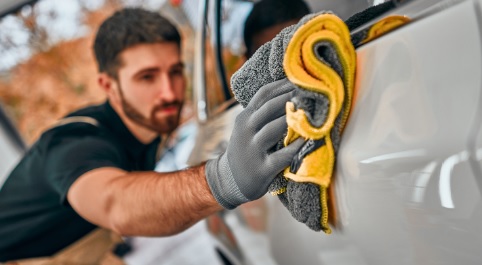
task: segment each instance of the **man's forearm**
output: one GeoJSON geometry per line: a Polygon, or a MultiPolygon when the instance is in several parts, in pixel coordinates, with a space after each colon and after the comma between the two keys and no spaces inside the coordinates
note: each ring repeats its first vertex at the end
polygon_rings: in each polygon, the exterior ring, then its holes
{"type": "Polygon", "coordinates": [[[184,230],[203,218],[222,209],[211,193],[204,174],[204,165],[170,173],[144,172],[132,172],[123,177],[114,179],[111,183],[112,187],[112,194],[110,212],[112,229],[120,234],[126,235],[165,236],[175,234],[184,230]]]}
{"type": "Polygon", "coordinates": [[[179,233],[205,217],[222,209],[213,196],[206,181],[203,165],[174,172],[165,173],[151,172],[126,172],[112,168],[98,169],[81,177],[71,188],[68,199],[71,204],[78,213],[89,221],[112,230],[122,235],[151,236],[166,236],[179,233]]]}

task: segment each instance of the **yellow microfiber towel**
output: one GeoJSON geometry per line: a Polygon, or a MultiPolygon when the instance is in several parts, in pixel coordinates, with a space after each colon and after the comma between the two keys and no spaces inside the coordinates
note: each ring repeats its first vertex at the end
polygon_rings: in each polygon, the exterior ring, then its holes
{"type": "Polygon", "coordinates": [[[355,72],[356,57],[354,48],[350,40],[350,35],[347,27],[341,19],[332,14],[323,14],[312,19],[297,29],[288,45],[283,62],[285,72],[289,80],[303,90],[321,94],[328,100],[326,116],[320,116],[321,120],[316,125],[315,111],[310,104],[314,103],[312,96],[317,97],[306,93],[298,95],[298,100],[288,102],[286,108],[288,131],[284,142],[285,146],[301,137],[306,141],[313,140],[304,146],[319,141],[317,148],[310,148],[309,152],[304,153],[303,157],[296,167],[292,166],[284,171],[284,176],[296,182],[308,182],[320,186],[321,219],[320,224],[322,230],[327,233],[332,233],[328,223],[328,213],[327,190],[330,184],[333,173],[335,160],[335,148],[332,141],[332,134],[340,135],[348,117],[351,105],[355,72]],[[334,123],[338,123],[336,129],[334,123]]]}
{"type": "Polygon", "coordinates": [[[390,14],[385,17],[381,16],[398,6],[392,1],[388,1],[378,5],[373,6],[353,15],[345,21],[350,31],[354,30],[362,26],[369,21],[376,21],[370,25],[370,26],[357,31],[356,33],[353,33],[351,38],[354,46],[357,47],[381,36],[409,22],[409,18],[405,16],[394,14],[390,14]]]}
{"type": "Polygon", "coordinates": [[[315,231],[322,231],[329,233],[336,222],[336,215],[332,183],[338,147],[340,143],[342,130],[348,118],[353,98],[355,67],[355,48],[409,21],[403,16],[390,16],[373,25],[350,36],[349,31],[361,26],[395,7],[394,3],[390,1],[379,5],[374,6],[354,15],[344,22],[330,12],[322,12],[305,16],[298,24],[285,28],[272,40],[261,47],[231,78],[231,87],[238,102],[246,107],[250,100],[263,85],[282,79],[287,78],[299,88],[295,90],[295,94],[286,106],[288,130],[284,140],[280,140],[277,149],[299,138],[305,139],[305,143],[294,158],[290,167],[276,177],[269,187],[270,193],[277,196],[293,217],[315,231]]]}
{"type": "Polygon", "coordinates": [[[363,44],[368,42],[384,34],[405,24],[409,22],[410,20],[409,18],[404,16],[398,15],[392,15],[384,18],[380,20],[374,24],[366,31],[366,35],[364,39],[359,44],[363,44]]]}

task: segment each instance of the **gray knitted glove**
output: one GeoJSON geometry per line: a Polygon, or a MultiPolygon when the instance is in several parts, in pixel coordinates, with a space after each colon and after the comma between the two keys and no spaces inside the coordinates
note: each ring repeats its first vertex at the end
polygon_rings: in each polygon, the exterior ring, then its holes
{"type": "Polygon", "coordinates": [[[232,134],[226,152],[216,159],[209,160],[206,165],[206,178],[212,193],[220,205],[228,209],[232,209],[243,203],[260,198],[266,193],[270,184],[278,173],[290,165],[292,159],[302,145],[304,141],[296,141],[284,148],[274,151],[277,144],[287,131],[285,112],[285,104],[293,95],[294,85],[287,80],[284,79],[262,86],[244,110],[237,116],[232,134]]]}

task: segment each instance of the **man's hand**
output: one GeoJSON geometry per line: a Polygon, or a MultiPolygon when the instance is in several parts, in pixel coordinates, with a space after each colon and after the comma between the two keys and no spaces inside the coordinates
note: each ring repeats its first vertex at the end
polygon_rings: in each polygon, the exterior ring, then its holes
{"type": "Polygon", "coordinates": [[[237,116],[232,134],[226,152],[216,159],[208,161],[206,165],[206,178],[212,193],[216,199],[224,208],[232,209],[243,203],[257,199],[266,193],[271,182],[277,174],[290,165],[292,159],[303,143],[300,139],[288,146],[273,152],[274,147],[282,138],[287,129],[285,110],[285,103],[292,98],[292,91],[296,87],[286,79],[285,79],[262,86],[245,109],[237,116]]]}

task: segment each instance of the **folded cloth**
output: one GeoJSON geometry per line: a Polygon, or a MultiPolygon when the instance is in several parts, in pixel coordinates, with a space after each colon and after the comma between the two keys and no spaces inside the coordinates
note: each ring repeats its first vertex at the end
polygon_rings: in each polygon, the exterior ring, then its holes
{"type": "MultiPolygon", "coordinates": [[[[328,223],[328,188],[331,182],[335,161],[335,153],[339,143],[342,130],[347,120],[351,105],[355,72],[355,51],[350,39],[350,35],[347,27],[342,20],[332,14],[323,14],[306,22],[297,29],[290,42],[285,53],[284,62],[284,69],[289,80],[300,88],[298,92],[286,106],[288,130],[284,143],[286,145],[301,137],[307,141],[289,167],[284,172],[285,177],[296,182],[292,189],[300,190],[303,186],[297,184],[302,183],[309,183],[317,185],[319,190],[319,202],[321,209],[321,217],[316,210],[315,218],[319,220],[309,228],[317,230],[321,229],[326,233],[332,233],[328,223]]],[[[288,196],[299,194],[290,192],[288,196]]],[[[288,201],[293,201],[289,196],[288,201]]]]}
{"type": "MultiPolygon", "coordinates": [[[[343,21],[330,12],[321,12],[305,16],[298,24],[285,28],[272,40],[261,47],[232,77],[231,86],[236,99],[245,107],[261,86],[288,77],[298,88],[294,97],[286,105],[288,129],[286,136],[278,145],[278,149],[301,137],[305,139],[305,143],[289,167],[272,182],[269,191],[278,197],[295,219],[305,224],[312,230],[332,233],[328,221],[334,225],[333,197],[329,190],[342,130],[347,120],[351,106],[355,68],[355,57],[354,44],[360,44],[386,31],[394,28],[392,23],[386,23],[377,30],[369,34],[369,29],[363,30],[356,42],[350,38],[349,30],[343,21]]],[[[379,15],[380,10],[385,11],[393,7],[385,4],[383,8],[373,7],[364,11],[372,15],[357,14],[357,19],[351,20],[351,27],[357,27],[379,15]]]]}
{"type": "Polygon", "coordinates": [[[306,16],[297,24],[284,29],[271,41],[262,46],[254,55],[231,79],[232,89],[237,100],[245,107],[258,88],[263,85],[286,77],[299,88],[291,101],[287,103],[287,114],[288,132],[282,144],[286,145],[300,137],[305,138],[305,143],[290,167],[286,169],[282,175],[275,178],[269,189],[272,194],[276,194],[291,213],[294,218],[316,231],[331,232],[328,222],[328,200],[327,191],[333,172],[335,156],[335,150],[338,146],[342,127],[346,121],[350,108],[355,66],[355,52],[351,43],[348,29],[341,19],[329,12],[322,12],[306,16]]]}

